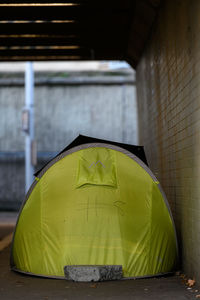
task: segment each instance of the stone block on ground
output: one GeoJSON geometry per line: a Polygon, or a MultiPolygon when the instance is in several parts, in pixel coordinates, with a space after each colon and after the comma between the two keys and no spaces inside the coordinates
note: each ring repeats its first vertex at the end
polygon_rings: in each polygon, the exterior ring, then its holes
{"type": "Polygon", "coordinates": [[[64,270],[65,276],[67,280],[71,280],[79,282],[89,282],[93,281],[95,282],[100,281],[115,280],[119,280],[123,277],[122,266],[120,265],[68,265],[64,267],[64,270]]]}

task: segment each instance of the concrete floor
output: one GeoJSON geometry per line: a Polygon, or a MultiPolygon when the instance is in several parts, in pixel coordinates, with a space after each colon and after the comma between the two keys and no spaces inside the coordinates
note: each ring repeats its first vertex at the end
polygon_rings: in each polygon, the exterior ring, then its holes
{"type": "MultiPolygon", "coordinates": [[[[179,276],[162,277],[158,278],[117,281],[103,282],[95,284],[96,283],[78,283],[61,280],[40,278],[22,275],[21,274],[10,271],[9,264],[9,258],[10,248],[8,247],[0,251],[0,299],[3,300],[25,299],[34,300],[38,299],[49,300],[67,300],[76,299],[80,300],[89,299],[115,299],[119,300],[130,299],[141,300],[145,299],[156,300],[177,300],[196,299],[200,292],[197,287],[189,289],[184,284],[179,276]]],[[[9,234],[13,229],[14,224],[16,220],[16,216],[1,218],[3,214],[0,214],[0,238],[2,242],[5,238],[5,234],[9,234]]]]}

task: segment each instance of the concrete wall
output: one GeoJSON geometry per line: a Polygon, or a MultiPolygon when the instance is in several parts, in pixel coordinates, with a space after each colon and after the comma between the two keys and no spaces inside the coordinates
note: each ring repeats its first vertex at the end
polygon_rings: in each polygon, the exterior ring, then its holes
{"type": "Polygon", "coordinates": [[[129,85],[124,85],[120,86],[93,86],[67,87],[38,87],[36,90],[35,102],[36,100],[36,135],[38,143],[38,151],[58,151],[63,148],[80,133],[91,136],[130,143],[137,143],[137,129],[136,124],[137,116],[136,103],[134,103],[134,87],[129,85]]]}
{"type": "MultiPolygon", "coordinates": [[[[68,144],[79,134],[81,134],[128,143],[137,144],[137,107],[135,93],[134,79],[132,73],[131,80],[125,76],[119,77],[89,78],[83,77],[78,79],[48,78],[40,78],[36,80],[35,97],[35,130],[38,147],[38,151],[39,163],[37,169],[68,144]]],[[[17,78],[0,79],[0,209],[17,209],[24,197],[24,137],[21,131],[21,113],[24,103],[24,92],[23,79],[17,78]]]]}
{"type": "Polygon", "coordinates": [[[144,144],[150,166],[160,181],[168,197],[176,223],[182,255],[182,267],[188,276],[194,276],[200,284],[200,186],[200,82],[200,45],[199,41],[200,31],[200,0],[174,0],[162,1],[160,11],[149,41],[137,69],[137,89],[139,113],[140,143],[144,144]]]}

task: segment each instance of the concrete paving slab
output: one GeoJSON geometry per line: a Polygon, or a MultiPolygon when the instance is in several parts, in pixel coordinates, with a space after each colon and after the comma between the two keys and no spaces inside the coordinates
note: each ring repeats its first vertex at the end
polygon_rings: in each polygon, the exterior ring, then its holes
{"type": "Polygon", "coordinates": [[[14,233],[10,233],[10,234],[6,236],[1,240],[0,241],[0,251],[2,251],[2,250],[10,245],[12,240],[13,234],[14,233]]]}
{"type": "Polygon", "coordinates": [[[9,266],[9,253],[10,249],[7,248],[0,252],[0,300],[20,300],[24,299],[35,300],[39,299],[42,300],[83,300],[87,299],[118,300],[132,299],[137,300],[180,300],[197,299],[195,295],[200,294],[197,290],[197,287],[188,290],[186,286],[181,282],[181,278],[177,276],[133,280],[115,281],[111,281],[95,283],[80,283],[64,280],[48,279],[28,276],[10,271],[9,266]]]}
{"type": "Polygon", "coordinates": [[[1,210],[0,215],[0,241],[1,241],[8,235],[13,232],[17,219],[18,213],[16,212],[2,212],[1,210]]]}

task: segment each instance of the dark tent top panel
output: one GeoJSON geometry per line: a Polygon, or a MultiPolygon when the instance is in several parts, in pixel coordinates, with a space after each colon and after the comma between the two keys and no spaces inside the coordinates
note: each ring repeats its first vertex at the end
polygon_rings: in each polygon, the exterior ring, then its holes
{"type": "MultiPolygon", "coordinates": [[[[60,155],[62,153],[70,149],[83,144],[96,143],[104,143],[114,145],[122,148],[130,152],[135,155],[140,159],[148,166],[147,159],[146,161],[146,156],[144,151],[144,147],[143,146],[139,146],[121,143],[96,138],[80,135],[76,138],[56,156],[56,157],[60,155]]],[[[54,159],[55,158],[53,158],[39,170],[33,175],[37,176],[48,163],[54,159]]]]}

